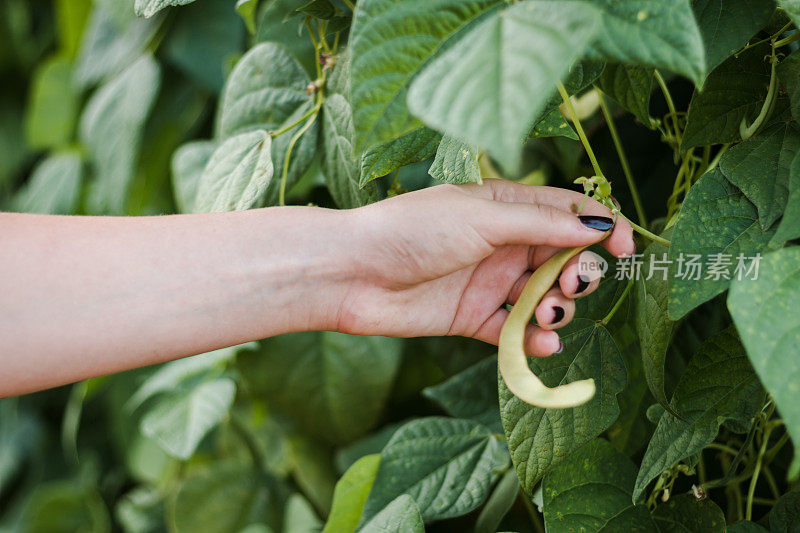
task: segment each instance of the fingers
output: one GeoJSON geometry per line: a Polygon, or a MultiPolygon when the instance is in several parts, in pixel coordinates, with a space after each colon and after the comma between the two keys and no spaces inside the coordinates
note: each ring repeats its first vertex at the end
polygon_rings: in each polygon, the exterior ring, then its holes
{"type": "Polygon", "coordinates": [[[583,251],[570,261],[563,270],[559,278],[559,285],[562,292],[566,297],[573,298],[577,298],[585,296],[596,290],[600,283],[604,270],[603,266],[605,262],[601,257],[590,251],[583,251]]]}
{"type": "MultiPolygon", "coordinates": [[[[483,185],[472,184],[462,186],[464,191],[476,197],[503,203],[520,203],[532,205],[549,206],[564,212],[572,213],[575,208],[583,204],[580,215],[594,215],[608,217],[612,216],[610,210],[592,198],[585,198],[582,193],[557,187],[531,186],[500,179],[485,179],[483,185]]],[[[632,227],[624,218],[617,218],[613,233],[602,244],[616,257],[631,256],[635,251],[632,227]]]]}
{"type": "Polygon", "coordinates": [[[578,246],[586,246],[598,242],[604,238],[607,230],[611,228],[611,218],[594,218],[589,222],[582,220],[573,213],[545,204],[506,203],[487,200],[483,205],[479,206],[471,220],[473,229],[495,247],[509,244],[534,245],[544,245],[560,248],[578,246]]]}
{"type": "MultiPolygon", "coordinates": [[[[525,344],[526,354],[530,356],[544,356],[551,355],[558,352],[562,349],[562,345],[557,333],[543,329],[533,325],[529,325],[526,329],[525,334],[525,344]]],[[[497,345],[499,341],[500,331],[509,313],[506,309],[501,308],[496,311],[472,336],[477,339],[492,344],[497,345]]]]}
{"type": "Polygon", "coordinates": [[[563,326],[570,322],[574,316],[575,309],[575,305],[573,300],[564,296],[560,288],[554,287],[545,294],[535,311],[535,317],[538,324],[541,328],[548,330],[552,330],[563,326]]]}

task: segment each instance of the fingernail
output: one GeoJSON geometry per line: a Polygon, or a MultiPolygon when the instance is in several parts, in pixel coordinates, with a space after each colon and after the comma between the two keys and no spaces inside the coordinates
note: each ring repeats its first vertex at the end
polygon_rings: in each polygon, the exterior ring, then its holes
{"type": "Polygon", "coordinates": [[[579,294],[584,292],[589,286],[591,282],[587,280],[582,276],[578,276],[578,283],[577,288],[575,292],[575,294],[579,294]]]}
{"type": "Polygon", "coordinates": [[[552,308],[554,313],[554,317],[552,321],[551,320],[551,324],[555,324],[559,322],[564,318],[565,314],[565,310],[560,306],[553,306],[552,308]]]}
{"type": "Polygon", "coordinates": [[[562,343],[559,339],[559,346],[558,350],[554,352],[554,354],[558,354],[563,352],[564,348],[563,341],[562,343]]]}
{"type": "Polygon", "coordinates": [[[580,215],[578,217],[580,221],[585,227],[605,232],[611,229],[614,225],[614,221],[608,217],[592,215],[580,215]]]}

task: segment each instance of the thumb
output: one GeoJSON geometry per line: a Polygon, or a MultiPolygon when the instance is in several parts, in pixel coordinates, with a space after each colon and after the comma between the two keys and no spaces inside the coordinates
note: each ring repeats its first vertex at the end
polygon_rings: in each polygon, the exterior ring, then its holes
{"type": "Polygon", "coordinates": [[[506,245],[545,245],[560,248],[589,245],[600,241],[607,236],[607,232],[613,228],[614,222],[612,218],[598,215],[579,215],[545,204],[514,203],[495,201],[487,201],[486,209],[482,209],[476,218],[479,226],[475,228],[482,236],[495,246],[506,245]]]}

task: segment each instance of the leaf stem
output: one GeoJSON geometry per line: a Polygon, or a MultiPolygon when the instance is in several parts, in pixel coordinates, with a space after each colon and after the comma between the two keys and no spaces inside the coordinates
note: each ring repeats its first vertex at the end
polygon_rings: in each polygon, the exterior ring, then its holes
{"type": "Polygon", "coordinates": [[[269,133],[273,139],[287,132],[306,120],[313,114],[319,110],[315,104],[309,111],[305,113],[298,119],[289,125],[275,131],[269,133]]]}
{"type": "Polygon", "coordinates": [[[608,313],[599,323],[606,326],[616,313],[630,292],[634,282],[634,278],[635,277],[631,276],[627,283],[625,288],[617,301],[612,308],[608,313]]]}
{"type": "Polygon", "coordinates": [[[519,494],[519,498],[523,501],[532,523],[537,533],[545,533],[545,530],[541,522],[538,511],[533,507],[533,504],[530,499],[525,493],[523,489],[520,486],[519,494]]]}
{"type": "Polygon", "coordinates": [[[663,78],[658,70],[654,70],[654,76],[664,96],[672,119],[675,132],[675,138],[676,138],[678,147],[680,147],[682,137],[677,118],[677,112],[670,92],[663,78]]]}
{"type": "Polygon", "coordinates": [[[569,95],[561,82],[558,82],[557,87],[564,103],[570,113],[570,117],[590,160],[593,167],[594,171],[597,176],[604,176],[600,168],[595,155],[593,151],[575,110],[569,95]]]}
{"type": "Polygon", "coordinates": [[[628,160],[621,142],[611,114],[608,108],[604,95],[600,89],[595,87],[599,99],[599,103],[618,155],[634,204],[637,214],[638,220],[640,225],[645,227],[648,225],[645,212],[630,167],[628,160]]]}
{"type": "Polygon", "coordinates": [[[286,188],[289,164],[290,162],[291,154],[296,143],[299,139],[310,127],[317,118],[322,99],[320,98],[314,108],[315,111],[302,127],[295,133],[287,147],[282,169],[279,193],[279,205],[284,206],[285,202],[286,188]]]}
{"type": "Polygon", "coordinates": [[[629,223],[635,231],[652,241],[661,244],[666,247],[668,247],[671,245],[670,241],[659,236],[640,226],[633,222],[620,212],[619,215],[629,223]]]}
{"type": "Polygon", "coordinates": [[[775,53],[775,47],[773,43],[770,59],[771,63],[770,78],[768,90],[765,100],[758,115],[751,125],[747,125],[747,117],[743,118],[740,124],[739,131],[743,141],[753,136],[769,117],[773,110],[777,92],[777,76],[776,69],[777,59],[775,53]]]}

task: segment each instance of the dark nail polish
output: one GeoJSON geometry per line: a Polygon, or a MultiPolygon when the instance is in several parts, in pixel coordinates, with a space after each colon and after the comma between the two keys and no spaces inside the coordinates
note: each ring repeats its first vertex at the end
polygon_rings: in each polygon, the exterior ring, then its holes
{"type": "Polygon", "coordinates": [[[604,232],[610,230],[614,225],[614,221],[609,217],[590,215],[583,215],[578,217],[581,223],[586,227],[604,232]]]}
{"type": "Polygon", "coordinates": [[[551,320],[551,324],[554,324],[559,322],[564,318],[565,314],[565,310],[560,306],[553,306],[554,317],[552,321],[551,320]]]}
{"type": "Polygon", "coordinates": [[[554,354],[558,354],[563,352],[564,348],[563,342],[559,341],[559,348],[558,350],[554,352],[554,354]]]}
{"type": "Polygon", "coordinates": [[[578,283],[577,288],[575,292],[576,295],[579,294],[583,293],[589,286],[591,282],[587,280],[582,276],[578,276],[578,283]]]}

